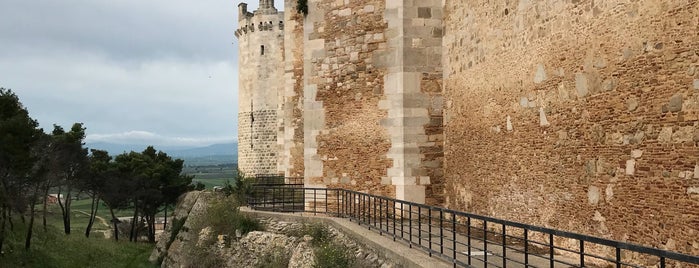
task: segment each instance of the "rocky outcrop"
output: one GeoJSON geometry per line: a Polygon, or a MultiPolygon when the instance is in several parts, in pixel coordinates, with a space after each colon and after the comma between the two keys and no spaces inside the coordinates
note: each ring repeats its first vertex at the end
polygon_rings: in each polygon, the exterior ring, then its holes
{"type": "MultiPolygon", "coordinates": [[[[211,194],[199,191],[192,191],[181,196],[177,206],[169,223],[165,231],[161,233],[157,240],[156,246],[148,260],[155,263],[163,263],[164,267],[167,260],[180,255],[181,254],[168,254],[168,251],[178,252],[182,245],[183,241],[188,241],[192,240],[192,235],[187,231],[192,227],[194,218],[202,215],[206,208],[207,201],[211,194]]],[[[171,260],[168,262],[177,262],[177,260],[171,260]]]]}
{"type": "MultiPolygon", "coordinates": [[[[217,195],[206,192],[191,192],[183,196],[174,214],[174,219],[166,231],[162,233],[158,243],[151,255],[150,260],[155,263],[160,263],[162,267],[313,267],[315,263],[315,253],[318,246],[314,243],[312,236],[308,235],[308,223],[302,222],[283,221],[275,218],[265,218],[259,219],[266,231],[255,231],[242,235],[223,235],[214,233],[213,229],[206,225],[206,212],[209,202],[217,195]]],[[[323,225],[329,237],[329,241],[341,246],[353,260],[353,267],[399,267],[379,253],[356,242],[343,233],[332,227],[323,225]]],[[[317,225],[323,223],[313,223],[317,225]]]]}

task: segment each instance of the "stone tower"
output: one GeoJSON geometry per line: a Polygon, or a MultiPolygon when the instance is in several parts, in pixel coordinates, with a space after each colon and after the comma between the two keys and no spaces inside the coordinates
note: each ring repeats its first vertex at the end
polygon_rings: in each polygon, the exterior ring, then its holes
{"type": "Polygon", "coordinates": [[[284,55],[283,42],[284,14],[275,8],[273,0],[260,0],[258,9],[252,13],[248,12],[246,3],[238,4],[238,23],[239,27],[235,32],[239,46],[239,103],[238,126],[238,166],[247,176],[270,175],[279,174],[279,164],[280,152],[283,143],[278,142],[282,124],[278,117],[280,113],[280,100],[283,89],[284,55]]]}

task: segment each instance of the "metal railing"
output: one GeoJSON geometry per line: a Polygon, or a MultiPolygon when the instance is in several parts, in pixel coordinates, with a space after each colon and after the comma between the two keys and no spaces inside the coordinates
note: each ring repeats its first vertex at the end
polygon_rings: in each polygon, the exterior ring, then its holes
{"type": "Polygon", "coordinates": [[[458,211],[342,189],[314,188],[304,188],[297,185],[266,185],[254,185],[252,193],[248,198],[248,204],[252,209],[283,212],[303,212],[344,218],[413,247],[424,250],[431,256],[436,256],[452,263],[454,267],[648,267],[673,267],[678,263],[682,263],[682,267],[699,266],[699,257],[643,246],[499,219],[458,211]]]}

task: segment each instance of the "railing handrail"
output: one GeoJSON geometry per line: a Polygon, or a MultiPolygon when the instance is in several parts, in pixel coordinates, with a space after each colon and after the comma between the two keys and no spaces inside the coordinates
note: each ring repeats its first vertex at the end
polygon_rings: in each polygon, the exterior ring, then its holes
{"type": "MultiPolygon", "coordinates": [[[[277,185],[270,187],[270,185],[261,184],[253,186],[257,187],[262,186],[268,190],[281,189],[292,189],[296,191],[331,191],[339,194],[350,193],[359,196],[384,200],[396,204],[401,204],[431,210],[453,215],[456,217],[461,216],[486,222],[509,226],[556,236],[560,237],[569,238],[592,243],[636,252],[688,263],[699,264],[699,256],[694,256],[677,252],[669,251],[633,243],[617,241],[609,239],[602,238],[566,231],[522,223],[475,214],[451,209],[424,204],[371,194],[358,191],[339,188],[305,187],[297,188],[299,187],[290,188],[277,185]]],[[[338,208],[338,213],[332,213],[325,211],[326,214],[345,217],[349,216],[341,213],[338,208]]],[[[327,199],[329,195],[325,194],[323,198],[327,199]]]]}

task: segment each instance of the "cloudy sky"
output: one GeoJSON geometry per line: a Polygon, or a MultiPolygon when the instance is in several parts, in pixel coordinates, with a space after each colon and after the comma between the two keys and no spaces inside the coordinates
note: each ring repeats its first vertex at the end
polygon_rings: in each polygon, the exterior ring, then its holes
{"type": "MultiPolygon", "coordinates": [[[[178,146],[195,146],[234,141],[237,136],[237,41],[233,33],[237,24],[237,6],[240,1],[227,0],[0,0],[0,87],[12,89],[45,130],[50,131],[54,123],[69,128],[73,122],[84,122],[88,134],[87,142],[100,142],[178,146]]],[[[258,0],[248,0],[251,10],[256,9],[258,0]]],[[[283,1],[276,0],[278,9],[283,9],[283,1]]]]}

